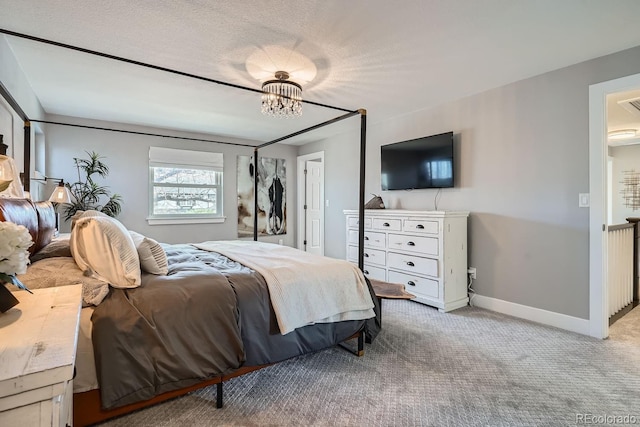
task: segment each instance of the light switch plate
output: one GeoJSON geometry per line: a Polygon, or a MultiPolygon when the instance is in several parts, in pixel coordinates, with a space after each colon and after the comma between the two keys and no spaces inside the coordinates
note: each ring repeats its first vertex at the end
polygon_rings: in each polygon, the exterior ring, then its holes
{"type": "Polygon", "coordinates": [[[579,207],[589,207],[590,205],[590,194],[588,193],[579,193],[579,207]]]}

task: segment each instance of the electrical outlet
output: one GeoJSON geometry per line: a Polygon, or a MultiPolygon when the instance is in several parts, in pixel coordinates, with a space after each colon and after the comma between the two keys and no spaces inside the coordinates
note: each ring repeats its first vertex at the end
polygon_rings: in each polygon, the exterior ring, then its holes
{"type": "Polygon", "coordinates": [[[470,275],[471,279],[476,279],[476,268],[474,267],[469,267],[468,270],[468,274],[470,275]]]}

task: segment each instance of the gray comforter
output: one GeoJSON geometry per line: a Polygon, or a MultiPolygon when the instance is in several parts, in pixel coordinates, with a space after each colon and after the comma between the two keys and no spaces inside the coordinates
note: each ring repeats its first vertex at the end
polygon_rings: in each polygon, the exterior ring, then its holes
{"type": "Polygon", "coordinates": [[[96,358],[96,368],[101,392],[102,406],[108,409],[152,398],[158,394],[190,386],[233,371],[242,366],[254,366],[275,362],[335,345],[361,330],[365,331],[370,342],[379,332],[379,307],[375,307],[376,319],[309,325],[285,335],[280,334],[265,281],[258,273],[219,254],[200,250],[190,245],[164,245],[169,263],[169,274],[165,276],[143,274],[142,285],[134,289],[112,289],[109,295],[95,310],[93,316],[93,341],[96,358]]]}

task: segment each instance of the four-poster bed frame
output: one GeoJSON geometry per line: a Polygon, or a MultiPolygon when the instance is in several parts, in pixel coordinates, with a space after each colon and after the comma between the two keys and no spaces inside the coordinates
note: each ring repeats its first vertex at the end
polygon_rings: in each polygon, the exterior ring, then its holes
{"type": "MultiPolygon", "coordinates": [[[[366,120],[367,114],[365,109],[351,110],[306,100],[302,100],[304,103],[340,111],[345,113],[337,117],[265,143],[256,146],[252,145],[194,138],[184,138],[175,136],[65,123],[30,118],[0,81],[0,94],[24,121],[24,186],[26,191],[30,191],[31,135],[31,122],[69,126],[107,131],[199,141],[248,147],[253,148],[254,171],[258,171],[258,162],[259,150],[294,137],[338,122],[356,115],[360,115],[359,199],[358,267],[363,271],[364,253],[364,225],[366,141],[366,120]]],[[[176,397],[206,386],[217,384],[217,407],[222,407],[223,399],[223,382],[235,377],[259,369],[268,365],[253,367],[242,367],[230,374],[219,376],[193,386],[159,395],[150,400],[124,406],[106,411],[101,408],[99,390],[74,394],[74,420],[77,425],[87,425],[120,415],[176,397]]],[[[131,64],[247,91],[262,93],[260,89],[246,87],[168,68],[116,56],[45,39],[0,28],[0,34],[21,38],[131,64]]],[[[254,240],[258,240],[258,192],[254,190],[254,240]]],[[[358,338],[358,355],[363,355],[364,335],[362,331],[352,338],[358,338]]],[[[254,188],[257,189],[258,174],[254,173],[254,188]]]]}

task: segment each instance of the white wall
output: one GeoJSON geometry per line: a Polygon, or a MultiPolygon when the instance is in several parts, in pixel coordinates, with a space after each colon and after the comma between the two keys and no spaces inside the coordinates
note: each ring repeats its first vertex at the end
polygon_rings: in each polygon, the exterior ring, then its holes
{"type": "MultiPolygon", "coordinates": [[[[20,66],[16,60],[5,36],[0,34],[0,83],[9,93],[30,119],[43,119],[44,111],[41,106],[20,66]]],[[[8,153],[14,160],[20,171],[24,172],[24,121],[10,106],[4,99],[0,99],[0,134],[4,134],[4,143],[9,145],[8,153]]],[[[33,150],[35,133],[32,127],[30,136],[33,150]]],[[[32,156],[30,169],[32,173],[35,166],[35,160],[32,156]]],[[[46,129],[43,125],[41,129],[46,129]]]]}
{"type": "MultiPolygon", "coordinates": [[[[87,157],[86,152],[94,151],[104,157],[103,161],[110,167],[110,174],[104,182],[112,192],[122,195],[124,200],[122,213],[117,217],[126,227],[167,243],[201,242],[207,240],[237,239],[237,214],[236,163],[237,155],[252,155],[254,149],[213,143],[128,134],[64,126],[52,125],[47,128],[47,175],[75,183],[78,179],[73,160],[74,157],[87,157]],[[148,153],[151,146],[219,152],[224,153],[224,214],[227,220],[222,224],[149,225],[146,220],[148,213],[148,153]]],[[[261,156],[283,158],[287,161],[287,235],[260,237],[261,241],[277,242],[282,238],[285,245],[294,246],[296,210],[295,197],[296,157],[297,147],[277,144],[259,151],[261,156]]],[[[93,126],[225,141],[247,143],[246,141],[217,138],[210,135],[190,134],[143,127],[57,116],[50,116],[49,120],[67,123],[74,123],[93,126]]],[[[61,230],[69,230],[67,223],[61,230]]]]}
{"type": "Polygon", "coordinates": [[[625,218],[632,217],[640,217],[640,207],[634,210],[632,207],[626,207],[621,192],[624,186],[622,183],[625,177],[624,171],[634,171],[640,174],[640,145],[629,145],[625,146],[611,147],[609,153],[613,160],[611,187],[612,193],[612,218],[609,224],[622,224],[627,222],[625,218]]]}
{"type": "MultiPolygon", "coordinates": [[[[481,295],[584,319],[589,317],[589,226],[588,209],[578,207],[578,194],[589,191],[588,89],[591,84],[637,73],[640,68],[640,47],[638,47],[504,86],[437,107],[394,118],[376,117],[376,111],[369,110],[366,192],[380,194],[388,208],[433,210],[436,190],[395,191],[382,192],[380,185],[380,145],[454,130],[456,155],[456,188],[443,190],[439,205],[441,210],[467,210],[471,212],[469,223],[469,265],[477,268],[476,292],[481,295]]],[[[343,258],[345,250],[345,230],[342,208],[357,209],[357,130],[302,147],[299,154],[325,150],[327,198],[335,199],[327,211],[326,254],[343,258]],[[355,186],[343,186],[344,182],[354,182],[355,186]]]]}

